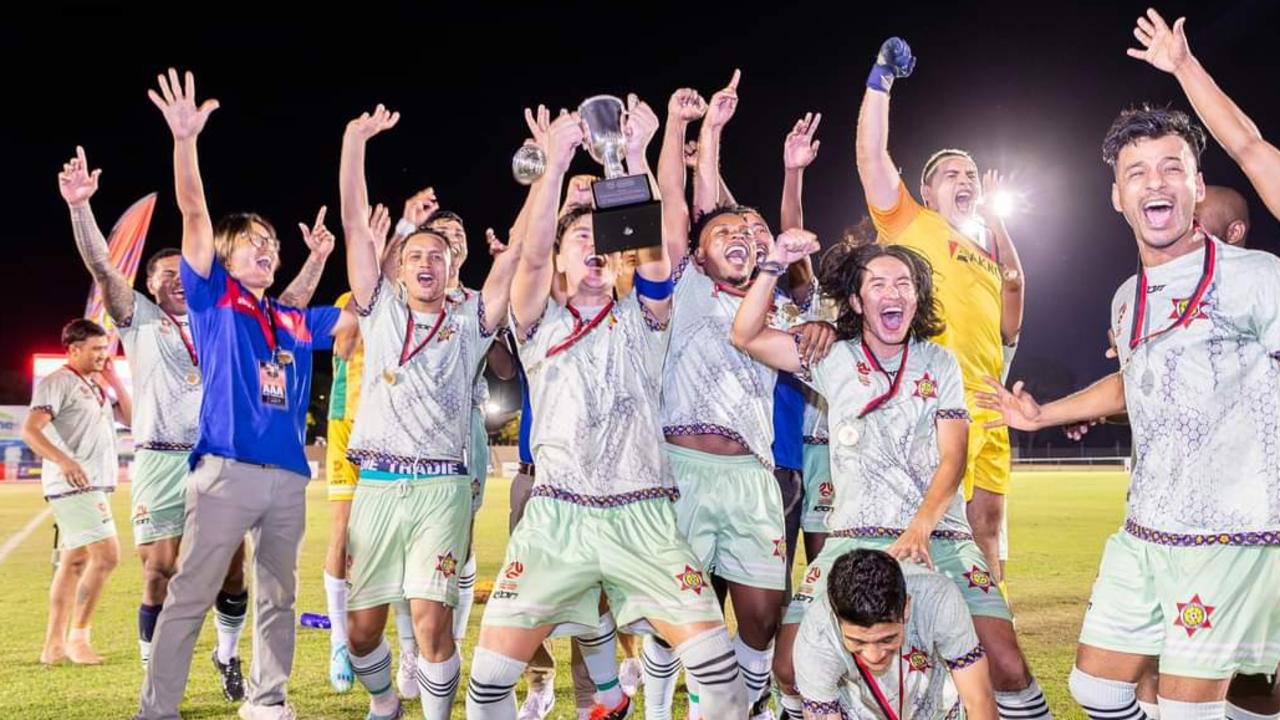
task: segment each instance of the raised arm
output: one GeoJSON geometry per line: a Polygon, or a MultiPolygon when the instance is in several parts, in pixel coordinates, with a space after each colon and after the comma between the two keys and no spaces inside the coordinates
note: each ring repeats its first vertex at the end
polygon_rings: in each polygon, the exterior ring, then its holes
{"type": "Polygon", "coordinates": [[[1198,115],[1215,139],[1245,173],[1272,215],[1280,218],[1280,150],[1263,138],[1257,126],[1219,86],[1191,52],[1184,30],[1185,18],[1178,18],[1171,28],[1155,9],[1149,9],[1145,17],[1139,17],[1134,33],[1143,49],[1128,49],[1129,56],[1145,60],[1157,68],[1174,75],[1198,115]]]}
{"type": "Polygon", "coordinates": [[[90,199],[97,191],[101,169],[89,172],[84,147],[76,146],[77,155],[65,164],[62,172],[58,175],[59,190],[70,211],[74,238],[82,260],[101,290],[107,312],[118,324],[127,322],[132,318],[135,304],[134,292],[126,277],[110,260],[108,243],[98,226],[90,207],[90,199]]]}
{"type": "Polygon", "coordinates": [[[489,273],[481,290],[486,312],[484,332],[489,333],[495,331],[505,323],[508,312],[508,306],[513,276],[519,264],[523,243],[519,236],[513,237],[509,244],[503,244],[497,237],[493,229],[489,227],[486,231],[486,243],[493,259],[489,273]]]}
{"type": "MultiPolygon", "coordinates": [[[[803,172],[816,158],[821,142],[813,138],[821,119],[821,114],[806,113],[806,117],[799,119],[784,141],[784,182],[781,205],[781,229],[805,228],[802,206],[803,172]]],[[[814,273],[811,258],[808,256],[792,264],[788,273],[789,293],[794,301],[803,305],[809,301],[813,286],[814,273]]]]}
{"type": "Polygon", "coordinates": [[[802,230],[788,230],[778,235],[767,259],[759,265],[760,272],[740,305],[731,328],[730,339],[733,345],[763,363],[781,371],[800,373],[805,369],[795,335],[766,326],[769,313],[779,279],[791,264],[806,258],[820,248],[815,234],[802,230]]]}
{"type": "Polygon", "coordinates": [[[324,224],[327,207],[321,206],[313,226],[309,227],[300,222],[299,226],[304,242],[309,249],[309,255],[298,275],[278,298],[281,303],[300,308],[309,305],[322,275],[327,259],[335,246],[335,236],[324,224]]]}
{"type": "Polygon", "coordinates": [[[895,78],[909,76],[916,63],[907,42],[894,36],[883,43],[868,79],[858,119],[855,144],[858,173],[868,204],[879,209],[892,207],[897,199],[900,180],[897,168],[888,150],[889,121],[889,92],[895,78]]]}
{"type": "Polygon", "coordinates": [[[528,222],[515,276],[511,283],[510,298],[511,310],[517,324],[516,333],[522,334],[541,318],[551,291],[554,269],[552,258],[556,232],[558,204],[563,182],[575,152],[582,142],[582,129],[577,114],[563,113],[554,121],[544,125],[545,116],[534,122],[531,113],[526,112],[535,140],[546,149],[547,165],[544,175],[535,182],[529,203],[528,222]]]}
{"type": "Polygon", "coordinates": [[[689,124],[703,117],[706,112],[706,102],[694,89],[683,88],[674,92],[668,103],[666,124],[660,152],[657,181],[662,200],[663,220],[663,235],[669,259],[674,262],[680,262],[689,253],[689,210],[685,192],[686,166],[684,157],[686,132],[689,124]]]}
{"type": "Polygon", "coordinates": [[[694,181],[693,199],[695,220],[711,211],[719,204],[720,170],[719,162],[720,144],[724,128],[734,114],[738,102],[737,87],[742,74],[736,68],[728,85],[711,97],[701,129],[698,144],[698,155],[694,181]]]}
{"type": "Polygon", "coordinates": [[[348,123],[344,136],[340,164],[340,196],[342,220],[347,248],[347,263],[348,279],[354,301],[360,307],[368,307],[382,275],[382,263],[376,249],[377,244],[370,222],[370,214],[364,165],[367,142],[372,137],[395,126],[400,117],[398,112],[390,112],[380,103],[372,114],[365,113],[348,123]]]}
{"type": "Polygon", "coordinates": [[[211,217],[207,206],[199,166],[196,141],[210,114],[219,107],[218,101],[210,98],[197,107],[194,78],[191,72],[185,72],[185,85],[180,84],[177,71],[170,67],[167,78],[163,75],[158,76],[159,91],[148,90],[149,99],[161,110],[173,136],[174,148],[175,193],[183,221],[182,255],[185,261],[201,277],[208,277],[214,259],[213,232],[211,217]]]}
{"type": "Polygon", "coordinates": [[[1002,340],[1005,345],[1014,345],[1019,337],[1022,324],[1025,294],[1023,270],[1019,255],[1003,220],[994,208],[994,201],[1002,180],[997,170],[989,170],[983,175],[982,188],[983,202],[979,206],[979,211],[994,242],[996,256],[999,262],[1002,285],[1002,307],[1001,328],[1002,340]]]}

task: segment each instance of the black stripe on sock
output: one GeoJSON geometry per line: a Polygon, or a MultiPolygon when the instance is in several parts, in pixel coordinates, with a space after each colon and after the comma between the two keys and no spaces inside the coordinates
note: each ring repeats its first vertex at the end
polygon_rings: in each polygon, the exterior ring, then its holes
{"type": "Polygon", "coordinates": [[[613,640],[616,636],[616,631],[611,631],[603,635],[595,636],[578,636],[577,640],[580,646],[593,647],[599,647],[613,640]]]}

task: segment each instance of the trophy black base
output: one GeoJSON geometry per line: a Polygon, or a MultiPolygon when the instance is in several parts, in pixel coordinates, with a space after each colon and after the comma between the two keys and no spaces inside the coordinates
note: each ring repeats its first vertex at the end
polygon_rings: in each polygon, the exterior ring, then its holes
{"type": "Polygon", "coordinates": [[[593,214],[593,230],[595,250],[599,255],[631,249],[658,246],[662,241],[661,225],[662,221],[661,201],[649,201],[643,203],[596,210],[593,214]]]}

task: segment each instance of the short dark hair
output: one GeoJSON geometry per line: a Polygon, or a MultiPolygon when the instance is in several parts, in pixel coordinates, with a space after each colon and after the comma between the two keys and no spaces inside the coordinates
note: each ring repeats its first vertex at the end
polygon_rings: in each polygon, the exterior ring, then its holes
{"type": "Polygon", "coordinates": [[[181,256],[181,251],[175,248],[165,248],[156,252],[147,260],[146,267],[146,277],[150,278],[155,271],[156,265],[161,261],[167,258],[177,256],[181,256]]]}
{"type": "Polygon", "coordinates": [[[1107,132],[1102,145],[1103,160],[1114,169],[1120,152],[1123,148],[1143,139],[1156,139],[1170,135],[1177,135],[1187,142],[1193,151],[1198,165],[1206,143],[1206,136],[1202,128],[1184,112],[1167,107],[1156,107],[1146,103],[1126,109],[1115,119],[1107,132]]]}
{"type": "Polygon", "coordinates": [[[451,220],[465,227],[465,224],[460,216],[456,213],[452,211],[443,209],[437,209],[429,214],[425,221],[423,222],[423,226],[429,225],[437,221],[447,221],[451,220]]]}
{"type": "Polygon", "coordinates": [[[594,209],[591,205],[585,204],[574,204],[567,207],[561,215],[557,222],[554,247],[554,250],[558,252],[560,248],[563,236],[576,221],[582,217],[594,214],[594,209]]]}
{"type": "Polygon", "coordinates": [[[61,334],[61,341],[64,348],[68,348],[72,345],[96,337],[107,337],[107,332],[101,325],[88,319],[78,318],[67,323],[63,328],[61,334]]]}
{"type": "Polygon", "coordinates": [[[829,571],[827,590],[831,606],[839,620],[861,627],[870,627],[882,623],[899,623],[904,621],[907,596],[904,576],[898,561],[883,551],[862,548],[846,553],[837,559],[829,571]]]}
{"type": "Polygon", "coordinates": [[[873,240],[862,244],[842,242],[831,247],[822,257],[818,272],[818,278],[823,294],[835,300],[839,309],[835,324],[837,337],[843,340],[851,339],[860,335],[864,328],[864,318],[852,308],[847,298],[859,295],[866,277],[869,263],[878,257],[887,256],[895,257],[908,266],[916,291],[917,307],[909,329],[909,337],[915,339],[928,339],[941,334],[946,326],[941,317],[940,307],[934,291],[933,270],[928,260],[918,252],[901,245],[882,245],[873,240]]]}
{"type": "Polygon", "coordinates": [[[734,204],[723,204],[715,207],[695,220],[690,229],[690,249],[697,248],[700,244],[701,234],[711,222],[722,216],[730,214],[742,215],[748,212],[759,214],[755,209],[745,206],[734,204]]]}

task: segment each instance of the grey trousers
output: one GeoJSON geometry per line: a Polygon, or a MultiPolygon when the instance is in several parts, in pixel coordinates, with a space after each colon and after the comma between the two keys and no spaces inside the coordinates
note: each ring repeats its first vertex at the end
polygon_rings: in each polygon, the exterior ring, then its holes
{"type": "Polygon", "coordinates": [[[251,533],[253,565],[253,660],[245,699],[256,705],[274,705],[286,702],[286,684],[292,669],[295,640],[295,609],[298,557],[305,526],[307,477],[289,471],[205,455],[187,479],[185,521],[178,571],[169,583],[168,594],[154,632],[149,666],[142,686],[138,718],[149,720],[177,720],[191,665],[195,645],[205,617],[215,600],[229,563],[246,532],[251,533]]]}

